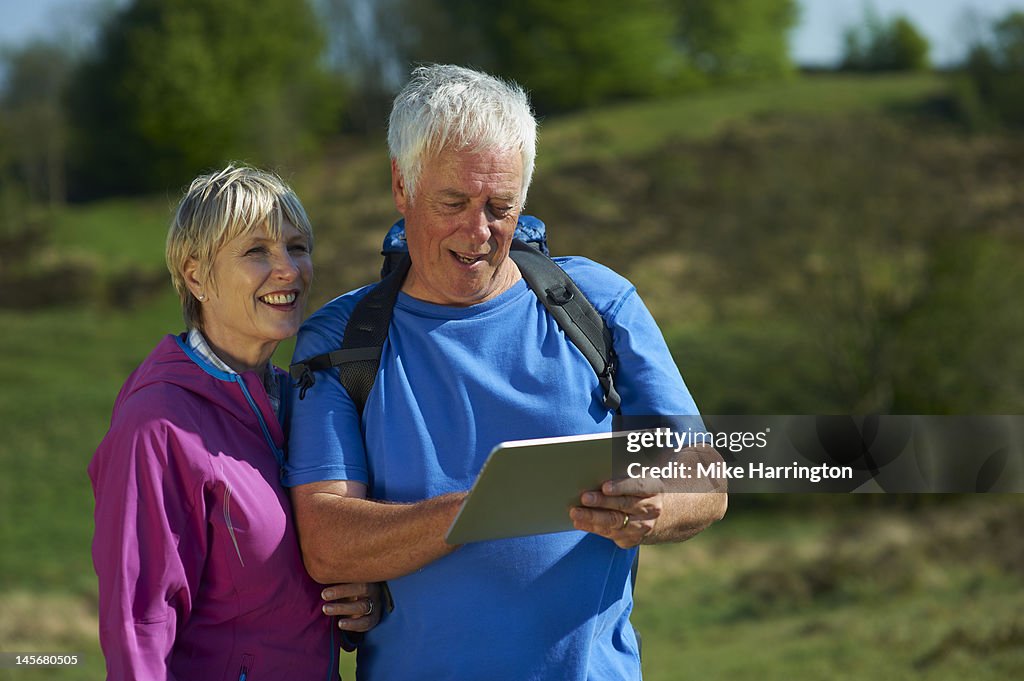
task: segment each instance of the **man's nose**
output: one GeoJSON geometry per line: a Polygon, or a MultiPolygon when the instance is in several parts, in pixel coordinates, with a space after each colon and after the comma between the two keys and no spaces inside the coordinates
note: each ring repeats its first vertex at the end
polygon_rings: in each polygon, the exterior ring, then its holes
{"type": "Polygon", "coordinates": [[[475,210],[469,211],[462,228],[463,233],[469,238],[474,245],[486,243],[490,239],[491,233],[491,217],[488,212],[486,206],[475,210]]]}

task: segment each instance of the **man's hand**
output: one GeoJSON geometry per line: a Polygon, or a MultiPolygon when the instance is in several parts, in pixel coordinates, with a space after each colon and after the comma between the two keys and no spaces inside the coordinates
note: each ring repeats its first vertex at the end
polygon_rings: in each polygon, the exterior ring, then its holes
{"type": "Polygon", "coordinates": [[[324,614],[339,617],[337,624],[339,629],[355,632],[366,632],[379,622],[383,608],[380,585],[376,583],[349,583],[333,585],[322,590],[321,597],[328,602],[322,607],[324,614]]]}
{"type": "MultiPolygon", "coordinates": [[[[601,535],[613,541],[621,548],[631,548],[639,544],[683,541],[696,535],[724,516],[727,508],[727,481],[723,478],[691,476],[678,479],[632,478],[607,481],[599,489],[581,494],[581,506],[572,508],[569,513],[576,529],[601,535]]],[[[689,447],[671,458],[693,472],[699,463],[706,467],[723,459],[712,447],[689,447]]]]}
{"type": "Polygon", "coordinates": [[[588,491],[581,495],[581,506],[571,509],[570,514],[576,529],[597,534],[612,540],[621,548],[631,548],[641,543],[655,528],[663,512],[665,500],[662,485],[655,479],[621,479],[604,483],[599,491],[588,491]]]}

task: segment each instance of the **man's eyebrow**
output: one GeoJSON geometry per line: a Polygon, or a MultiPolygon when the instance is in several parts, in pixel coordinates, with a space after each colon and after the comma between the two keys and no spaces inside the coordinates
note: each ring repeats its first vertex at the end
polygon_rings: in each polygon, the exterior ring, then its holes
{"type": "MultiPolygon", "coordinates": [[[[470,196],[467,193],[451,188],[442,189],[437,192],[438,196],[442,198],[465,200],[470,196]]],[[[517,202],[518,194],[514,193],[496,194],[491,197],[492,200],[503,201],[511,203],[517,202]]]]}

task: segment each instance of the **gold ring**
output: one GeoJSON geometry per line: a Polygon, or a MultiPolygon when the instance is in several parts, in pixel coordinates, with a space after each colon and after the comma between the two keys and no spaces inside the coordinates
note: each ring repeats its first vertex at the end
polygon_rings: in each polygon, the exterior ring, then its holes
{"type": "Polygon", "coordinates": [[[374,609],[374,604],[372,599],[367,599],[367,606],[366,611],[363,616],[368,616],[372,614],[374,609]]]}
{"type": "Polygon", "coordinates": [[[630,521],[630,517],[628,514],[624,514],[624,517],[622,525],[621,524],[620,529],[624,529],[628,524],[630,521]]]}

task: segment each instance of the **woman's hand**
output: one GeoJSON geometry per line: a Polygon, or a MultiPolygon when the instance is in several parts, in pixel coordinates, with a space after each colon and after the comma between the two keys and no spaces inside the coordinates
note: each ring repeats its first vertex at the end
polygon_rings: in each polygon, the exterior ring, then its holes
{"type": "Polygon", "coordinates": [[[323,611],[326,615],[338,617],[338,627],[343,630],[354,632],[365,632],[375,626],[380,620],[383,607],[381,599],[381,589],[379,583],[346,583],[329,586],[323,589],[320,596],[327,602],[323,607],[323,611]]]}

